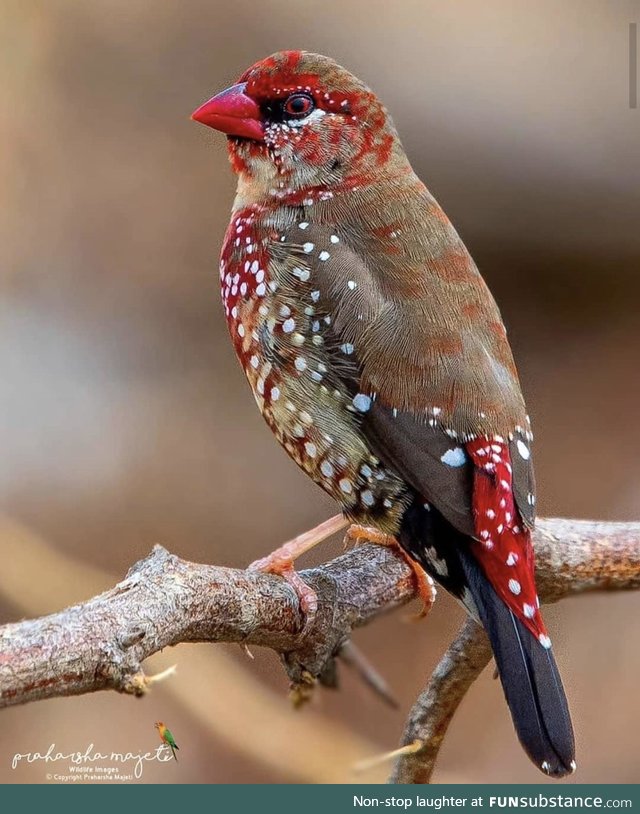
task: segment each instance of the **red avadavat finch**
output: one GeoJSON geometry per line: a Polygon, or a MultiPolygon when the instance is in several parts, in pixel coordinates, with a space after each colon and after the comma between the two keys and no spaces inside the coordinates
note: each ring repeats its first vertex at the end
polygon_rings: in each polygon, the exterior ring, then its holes
{"type": "Polygon", "coordinates": [[[256,63],[232,86],[199,107],[192,118],[226,134],[238,189],[219,264],[223,303],[233,343],[263,416],[292,459],[340,505],[348,518],[396,537],[403,549],[463,604],[487,630],[518,736],[530,757],[545,773],[559,778],[575,768],[573,734],[567,704],[536,594],[531,536],[535,505],[530,426],[510,347],[498,308],[455,229],[410,166],[391,118],[372,90],[326,56],[287,50],[256,63]]]}

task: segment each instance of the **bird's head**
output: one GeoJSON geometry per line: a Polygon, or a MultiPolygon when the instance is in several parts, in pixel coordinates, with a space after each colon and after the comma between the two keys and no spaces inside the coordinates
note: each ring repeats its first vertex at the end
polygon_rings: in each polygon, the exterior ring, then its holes
{"type": "Polygon", "coordinates": [[[156,723],[155,721],[154,727],[159,730],[165,727],[162,721],[157,721],[156,723]]]}
{"type": "Polygon", "coordinates": [[[225,133],[228,137],[231,160],[235,171],[259,186],[270,189],[273,196],[284,198],[307,189],[330,190],[340,184],[353,186],[366,183],[369,177],[403,157],[395,128],[385,109],[372,91],[347,70],[328,57],[302,51],[282,51],[256,63],[241,76],[238,82],[207,101],[191,115],[194,120],[225,133]]]}

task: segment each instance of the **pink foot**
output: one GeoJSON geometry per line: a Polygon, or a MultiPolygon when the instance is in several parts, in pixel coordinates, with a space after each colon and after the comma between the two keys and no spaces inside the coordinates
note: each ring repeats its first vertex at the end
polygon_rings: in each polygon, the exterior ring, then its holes
{"type": "Polygon", "coordinates": [[[293,588],[299,600],[300,608],[306,619],[305,626],[311,621],[318,607],[318,598],[316,592],[308,585],[304,581],[294,569],[294,562],[302,554],[311,549],[330,536],[344,528],[347,522],[342,515],[336,515],[312,529],[285,543],[269,555],[250,564],[249,569],[282,576],[293,588]]]}
{"type": "Polygon", "coordinates": [[[394,548],[410,567],[414,576],[417,594],[422,603],[422,608],[417,615],[418,619],[426,617],[435,601],[436,591],[433,580],[419,564],[409,556],[394,537],[386,534],[377,529],[354,524],[350,526],[345,535],[345,541],[349,540],[357,544],[367,542],[394,548]]]}

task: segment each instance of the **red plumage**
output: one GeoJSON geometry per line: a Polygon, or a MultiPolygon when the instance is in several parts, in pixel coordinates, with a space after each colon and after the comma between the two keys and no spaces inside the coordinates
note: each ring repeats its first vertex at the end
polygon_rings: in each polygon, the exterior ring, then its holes
{"type": "Polygon", "coordinates": [[[499,435],[492,438],[479,438],[467,443],[466,448],[474,464],[473,489],[473,509],[477,540],[474,545],[475,555],[488,579],[498,594],[530,631],[547,647],[551,645],[539,608],[539,602],[536,590],[534,556],[530,531],[522,520],[514,498],[511,460],[508,446],[499,435]]]}

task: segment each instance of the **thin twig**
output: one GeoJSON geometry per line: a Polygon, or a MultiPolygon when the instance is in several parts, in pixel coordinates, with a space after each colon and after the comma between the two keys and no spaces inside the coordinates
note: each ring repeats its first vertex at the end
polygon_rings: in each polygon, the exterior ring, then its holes
{"type": "Polygon", "coordinates": [[[416,701],[409,714],[402,740],[403,744],[414,745],[416,741],[422,743],[422,748],[400,756],[390,781],[396,783],[430,783],[438,754],[447,730],[455,712],[467,691],[489,662],[492,654],[488,639],[483,630],[473,619],[467,618],[456,638],[449,647],[434,671],[426,687],[416,701]]]}

